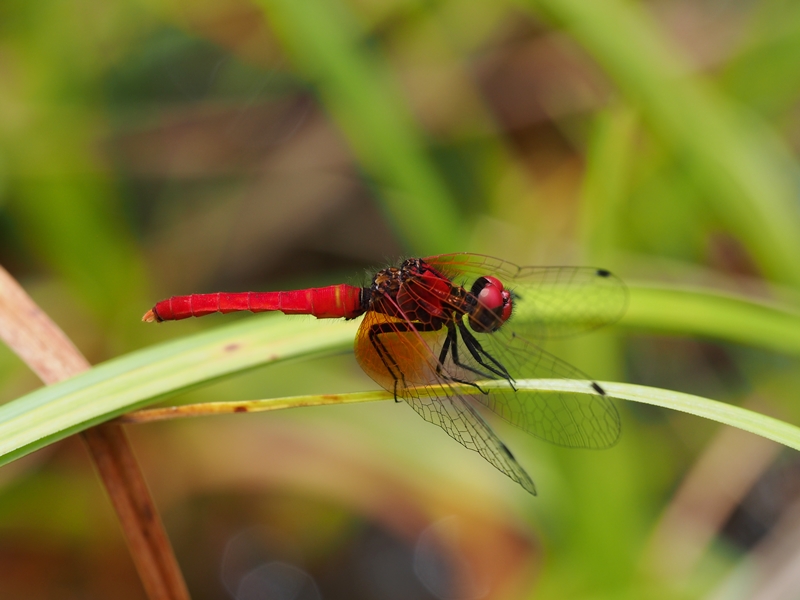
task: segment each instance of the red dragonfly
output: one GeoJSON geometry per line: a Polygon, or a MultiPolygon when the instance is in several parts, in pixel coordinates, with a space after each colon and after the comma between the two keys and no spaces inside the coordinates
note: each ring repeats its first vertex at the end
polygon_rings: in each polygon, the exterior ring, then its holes
{"type": "Polygon", "coordinates": [[[627,290],[622,281],[605,269],[578,267],[520,267],[499,259],[476,254],[460,253],[405,260],[400,266],[378,270],[367,288],[344,284],[294,291],[197,294],[163,299],[144,315],[143,321],[163,321],[238,311],[280,311],[286,314],[306,314],[321,318],[353,319],[365,315],[355,339],[355,355],[361,367],[373,380],[407,402],[425,420],[437,425],[467,448],[474,450],[530,493],[537,494],[532,480],[478,412],[475,400],[522,430],[557,445],[586,448],[604,448],[615,444],[620,434],[620,420],[616,408],[599,385],[578,369],[547,352],[527,338],[539,340],[583,333],[617,321],[627,307],[627,290]],[[515,380],[531,378],[560,378],[586,380],[588,394],[560,392],[516,393],[515,380]],[[481,381],[504,380],[509,386],[488,390],[481,388],[481,381]],[[458,393],[455,386],[472,388],[473,394],[458,393]]]}

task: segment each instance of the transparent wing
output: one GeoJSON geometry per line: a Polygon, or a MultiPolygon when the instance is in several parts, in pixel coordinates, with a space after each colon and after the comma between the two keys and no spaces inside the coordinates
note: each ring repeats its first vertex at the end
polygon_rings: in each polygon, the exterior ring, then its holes
{"type": "Polygon", "coordinates": [[[473,381],[482,379],[509,380],[511,385],[519,379],[570,379],[586,381],[586,393],[548,392],[541,391],[518,393],[511,388],[494,390],[488,394],[478,394],[473,397],[505,420],[531,434],[554,444],[569,447],[597,449],[612,447],[619,438],[621,431],[620,418],[613,401],[602,393],[602,388],[581,371],[511,331],[503,329],[489,334],[472,334],[474,341],[469,342],[460,334],[456,353],[449,352],[444,361],[444,369],[451,377],[473,381]],[[497,364],[502,365],[509,377],[497,372],[497,364]]]}
{"type": "Polygon", "coordinates": [[[419,332],[413,324],[375,311],[368,311],[357,333],[355,348],[356,358],[365,372],[383,387],[401,397],[425,420],[440,427],[449,435],[468,449],[476,451],[492,465],[518,483],[531,494],[536,494],[534,483],[508,449],[463,395],[443,393],[437,384],[449,385],[447,379],[437,371],[437,357],[446,334],[445,330],[419,332]]]}
{"type": "Polygon", "coordinates": [[[508,323],[518,332],[533,339],[566,337],[587,332],[618,321],[624,315],[628,302],[627,288],[621,280],[606,270],[590,267],[521,267],[500,259],[477,254],[457,253],[429,257],[422,259],[453,281],[469,290],[476,279],[482,276],[491,275],[498,278],[507,289],[511,290],[514,302],[512,316],[508,323]]]}
{"type": "Polygon", "coordinates": [[[530,492],[536,493],[530,478],[469,402],[476,400],[515,426],[552,443],[568,447],[607,448],[618,440],[621,428],[618,412],[601,387],[576,368],[550,354],[515,331],[520,324],[541,337],[579,333],[613,322],[623,313],[628,297],[624,285],[607,272],[586,268],[520,268],[500,260],[477,255],[459,254],[422,259],[454,284],[470,290],[474,279],[491,274],[513,289],[526,288],[525,298],[518,293],[511,322],[503,323],[498,320],[492,333],[472,332],[463,313],[464,299],[463,293],[445,293],[437,281],[419,277],[406,279],[398,293],[415,311],[416,321],[385,314],[404,315],[392,297],[377,299],[364,318],[356,339],[356,356],[363,369],[380,385],[407,401],[424,419],[441,427],[462,445],[475,451],[530,492]],[[564,378],[586,381],[586,394],[559,392],[515,392],[514,381],[532,378],[564,378]],[[478,382],[489,379],[509,381],[509,387],[485,393],[478,382]],[[475,383],[475,394],[456,394],[454,384],[475,383]]]}
{"type": "Polygon", "coordinates": [[[426,390],[424,386],[406,388],[403,398],[423,419],[440,427],[449,435],[468,449],[476,451],[493,466],[521,485],[529,493],[536,495],[535,485],[530,477],[517,461],[511,452],[480,415],[463,396],[436,396],[420,395],[421,391],[426,390]]]}
{"type": "MultiPolygon", "coordinates": [[[[605,396],[601,387],[580,370],[552,355],[514,331],[515,323],[504,323],[497,321],[495,331],[488,333],[476,333],[468,326],[466,316],[453,322],[449,343],[446,327],[426,341],[431,359],[424,373],[416,373],[406,381],[415,384],[428,383],[426,379],[435,376],[444,381],[473,382],[489,379],[508,381],[512,387],[495,390],[488,394],[477,393],[474,398],[514,425],[537,437],[561,446],[597,449],[611,447],[618,440],[621,430],[619,415],[611,399],[605,396]],[[562,379],[585,380],[588,394],[544,391],[516,393],[512,385],[519,379],[562,379]]],[[[422,300],[426,296],[425,281],[417,280],[404,284],[404,290],[410,297],[422,300]]],[[[448,301],[454,313],[460,301],[457,297],[448,301]]]]}

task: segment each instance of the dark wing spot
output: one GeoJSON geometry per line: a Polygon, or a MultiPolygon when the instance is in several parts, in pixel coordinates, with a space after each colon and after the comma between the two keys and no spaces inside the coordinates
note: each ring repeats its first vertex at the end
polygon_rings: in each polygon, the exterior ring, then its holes
{"type": "Polygon", "coordinates": [[[599,394],[605,396],[606,394],[605,390],[598,384],[596,382],[592,382],[591,385],[594,390],[599,394]]]}
{"type": "Polygon", "coordinates": [[[608,277],[611,275],[610,271],[609,271],[605,269],[598,269],[596,272],[597,275],[601,277],[608,277]]]}
{"type": "Polygon", "coordinates": [[[509,449],[504,443],[500,442],[503,450],[512,460],[516,460],[514,456],[509,449]]]}

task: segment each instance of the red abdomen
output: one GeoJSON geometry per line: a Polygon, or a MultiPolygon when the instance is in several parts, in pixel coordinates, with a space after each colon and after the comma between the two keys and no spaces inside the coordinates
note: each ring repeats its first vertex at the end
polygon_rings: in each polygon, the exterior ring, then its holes
{"type": "Polygon", "coordinates": [[[199,317],[218,312],[225,313],[240,311],[262,312],[273,311],[280,311],[286,314],[306,314],[321,318],[342,318],[351,319],[363,314],[362,301],[362,288],[344,284],[326,287],[284,292],[254,292],[198,294],[183,296],[175,296],[159,302],[142,318],[146,321],[180,320],[191,317],[199,317]]]}

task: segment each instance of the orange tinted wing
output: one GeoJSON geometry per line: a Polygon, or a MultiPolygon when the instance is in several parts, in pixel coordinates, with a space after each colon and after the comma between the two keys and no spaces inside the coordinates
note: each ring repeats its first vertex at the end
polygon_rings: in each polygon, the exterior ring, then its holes
{"type": "Polygon", "coordinates": [[[373,311],[368,311],[358,331],[355,346],[356,358],[366,373],[384,388],[403,398],[423,419],[440,427],[449,435],[468,449],[476,451],[492,465],[518,483],[529,493],[536,495],[534,483],[508,449],[464,396],[455,394],[445,378],[436,372],[437,358],[447,331],[421,332],[407,326],[408,322],[373,311]],[[379,331],[380,349],[376,346],[375,337],[369,331],[379,331]]]}
{"type": "Polygon", "coordinates": [[[375,381],[384,388],[403,397],[406,386],[436,383],[439,379],[436,373],[436,359],[446,331],[420,332],[413,328],[409,332],[408,321],[371,310],[366,313],[356,336],[355,349],[356,358],[362,369],[375,381]],[[370,331],[383,331],[374,342],[370,335],[370,331]]]}

